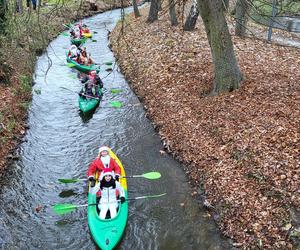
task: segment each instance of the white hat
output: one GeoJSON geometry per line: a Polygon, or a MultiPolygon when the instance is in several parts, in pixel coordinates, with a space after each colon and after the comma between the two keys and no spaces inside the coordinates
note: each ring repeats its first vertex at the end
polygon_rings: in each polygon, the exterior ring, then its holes
{"type": "Polygon", "coordinates": [[[99,154],[104,151],[110,152],[109,151],[109,147],[105,146],[103,146],[99,148],[99,154]]]}

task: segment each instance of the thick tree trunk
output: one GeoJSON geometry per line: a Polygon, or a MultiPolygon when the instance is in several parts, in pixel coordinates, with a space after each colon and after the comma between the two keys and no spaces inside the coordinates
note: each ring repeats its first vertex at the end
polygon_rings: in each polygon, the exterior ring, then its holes
{"type": "Polygon", "coordinates": [[[247,12],[249,8],[248,0],[237,0],[236,7],[236,14],[235,12],[236,20],[235,33],[237,36],[244,37],[246,32],[247,14],[247,12]]]}
{"type": "Polygon", "coordinates": [[[190,11],[184,25],[183,29],[186,31],[190,31],[194,30],[199,14],[199,12],[197,4],[197,0],[194,0],[191,7],[190,11]]]}
{"type": "Polygon", "coordinates": [[[178,25],[177,17],[176,15],[175,4],[175,0],[169,0],[169,13],[170,17],[171,25],[174,26],[178,25]]]}
{"type": "Polygon", "coordinates": [[[151,0],[151,3],[148,17],[147,22],[151,23],[157,20],[158,20],[158,0],[151,0]]]}
{"type": "Polygon", "coordinates": [[[214,67],[214,84],[213,93],[229,92],[235,89],[239,88],[242,79],[242,75],[238,66],[232,43],[231,37],[229,32],[226,20],[224,14],[223,4],[221,0],[198,0],[199,11],[204,23],[207,36],[211,49],[212,58],[214,67]]]}
{"type": "Polygon", "coordinates": [[[137,1],[136,0],[132,0],[133,2],[134,14],[136,18],[141,16],[137,5],[137,1]]]}

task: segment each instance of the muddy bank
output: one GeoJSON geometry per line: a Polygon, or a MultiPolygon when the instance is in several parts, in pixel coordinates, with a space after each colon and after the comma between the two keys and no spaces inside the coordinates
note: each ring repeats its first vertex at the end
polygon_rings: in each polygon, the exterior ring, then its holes
{"type": "Polygon", "coordinates": [[[205,205],[210,207],[216,217],[218,225],[224,234],[233,240],[235,246],[245,248],[288,249],[299,246],[300,164],[299,154],[300,144],[300,72],[296,69],[300,67],[300,51],[294,48],[282,47],[266,43],[262,40],[233,38],[240,67],[245,77],[242,87],[237,91],[214,97],[209,96],[213,80],[211,56],[204,28],[200,22],[195,32],[183,32],[180,27],[170,27],[167,15],[159,17],[159,21],[150,25],[146,23],[147,9],[141,18],[135,19],[130,15],[126,20],[125,34],[121,34],[121,24],[114,30],[111,37],[112,47],[124,73],[134,90],[143,102],[149,116],[155,124],[167,150],[186,163],[186,171],[194,188],[205,187],[205,205]]]}
{"type": "Polygon", "coordinates": [[[30,106],[31,98],[32,75],[34,71],[36,60],[36,56],[41,54],[51,40],[52,40],[65,28],[62,24],[71,22],[109,10],[119,8],[123,6],[126,7],[132,4],[128,1],[94,1],[84,2],[84,5],[79,8],[75,5],[67,6],[61,5],[52,15],[48,14],[53,6],[47,4],[40,9],[39,22],[37,26],[37,20],[38,12],[29,12],[15,17],[15,23],[26,21],[29,26],[27,33],[25,25],[20,25],[20,33],[27,35],[15,34],[10,34],[4,37],[0,37],[0,50],[6,53],[0,53],[0,60],[1,64],[0,69],[0,131],[0,176],[5,168],[9,165],[9,160],[14,160],[19,158],[15,150],[26,131],[27,127],[26,123],[27,115],[27,111],[30,106]]]}

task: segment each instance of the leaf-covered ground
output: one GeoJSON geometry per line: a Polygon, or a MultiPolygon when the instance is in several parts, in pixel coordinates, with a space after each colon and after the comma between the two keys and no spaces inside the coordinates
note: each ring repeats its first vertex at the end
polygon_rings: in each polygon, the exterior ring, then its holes
{"type": "Polygon", "coordinates": [[[293,48],[272,45],[261,40],[233,38],[240,67],[245,79],[240,90],[218,96],[209,96],[213,81],[212,62],[206,35],[202,23],[194,32],[183,32],[180,27],[171,27],[166,15],[160,16],[159,21],[152,24],[146,23],[147,8],[140,19],[136,19],[130,16],[125,20],[123,36],[120,23],[112,33],[111,42],[122,69],[134,90],[143,102],[150,117],[156,125],[166,148],[185,163],[186,172],[195,188],[205,185],[205,204],[211,205],[219,226],[224,234],[232,239],[235,246],[244,248],[283,249],[290,249],[299,245],[300,171],[300,51],[293,48]]]}

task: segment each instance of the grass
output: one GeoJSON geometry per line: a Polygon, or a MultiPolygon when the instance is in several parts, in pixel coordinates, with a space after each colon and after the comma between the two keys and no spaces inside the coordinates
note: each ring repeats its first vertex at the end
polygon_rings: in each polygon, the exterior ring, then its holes
{"type": "MultiPolygon", "coordinates": [[[[299,1],[295,2],[291,0],[284,0],[286,1],[279,0],[277,5],[276,6],[276,15],[279,16],[287,15],[291,16],[300,15],[300,3],[299,1]]],[[[272,16],[272,1],[260,0],[254,0],[253,3],[254,8],[252,8],[252,14],[255,16],[272,16]]]]}
{"type": "Polygon", "coordinates": [[[8,121],[6,129],[9,133],[12,133],[16,126],[16,122],[14,118],[10,118],[8,121]]]}
{"type": "Polygon", "coordinates": [[[31,92],[32,85],[31,82],[31,77],[25,75],[21,75],[20,78],[21,86],[20,84],[20,89],[22,93],[26,93],[31,92]]]}

